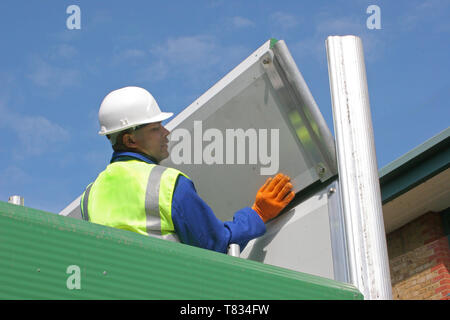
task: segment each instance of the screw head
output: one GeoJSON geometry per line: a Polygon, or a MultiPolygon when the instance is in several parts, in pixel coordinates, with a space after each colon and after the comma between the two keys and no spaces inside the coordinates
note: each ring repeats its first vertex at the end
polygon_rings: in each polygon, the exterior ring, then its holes
{"type": "Polygon", "coordinates": [[[321,177],[325,174],[326,170],[324,166],[320,164],[318,164],[316,168],[316,170],[319,176],[321,177]]]}

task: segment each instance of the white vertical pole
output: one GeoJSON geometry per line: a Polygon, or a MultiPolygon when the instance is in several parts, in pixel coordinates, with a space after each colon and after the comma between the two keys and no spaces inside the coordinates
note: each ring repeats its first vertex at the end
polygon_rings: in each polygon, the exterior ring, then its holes
{"type": "Polygon", "coordinates": [[[8,200],[9,201],[7,202],[12,204],[24,206],[24,198],[18,195],[12,195],[14,196],[10,196],[8,200]]]}
{"type": "Polygon", "coordinates": [[[381,197],[370,108],[362,42],[360,38],[353,36],[329,36],[326,41],[331,96],[333,109],[333,116],[335,132],[339,179],[341,184],[343,209],[346,228],[351,282],[360,290],[366,299],[392,299],[392,291],[382,210],[381,197]]]}
{"type": "Polygon", "coordinates": [[[231,244],[228,246],[228,250],[227,254],[231,256],[238,257],[240,257],[240,246],[237,244],[231,244]]]}

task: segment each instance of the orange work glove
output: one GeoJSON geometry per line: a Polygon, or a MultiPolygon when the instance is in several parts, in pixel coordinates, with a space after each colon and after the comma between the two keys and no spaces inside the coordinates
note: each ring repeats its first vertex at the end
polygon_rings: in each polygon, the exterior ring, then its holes
{"type": "Polygon", "coordinates": [[[294,197],[295,193],[291,190],[293,186],[290,182],[290,177],[279,173],[273,178],[268,178],[263,186],[257,192],[255,201],[252,207],[252,209],[256,211],[263,221],[265,222],[277,216],[287,205],[294,197]]]}

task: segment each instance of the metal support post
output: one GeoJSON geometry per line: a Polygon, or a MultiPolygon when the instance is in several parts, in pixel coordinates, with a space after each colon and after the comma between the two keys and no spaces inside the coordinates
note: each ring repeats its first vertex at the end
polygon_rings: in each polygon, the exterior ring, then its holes
{"type": "Polygon", "coordinates": [[[14,196],[10,196],[8,200],[9,201],[7,202],[12,204],[24,206],[24,198],[18,195],[12,195],[14,196]]]}
{"type": "Polygon", "coordinates": [[[326,41],[331,96],[332,102],[338,166],[338,171],[342,194],[342,203],[345,221],[351,283],[359,289],[366,299],[392,299],[392,291],[384,225],[374,140],[362,43],[361,39],[355,36],[329,36],[326,41]]]}
{"type": "Polygon", "coordinates": [[[228,255],[236,257],[240,257],[240,246],[237,244],[230,244],[228,248],[228,255]]]}

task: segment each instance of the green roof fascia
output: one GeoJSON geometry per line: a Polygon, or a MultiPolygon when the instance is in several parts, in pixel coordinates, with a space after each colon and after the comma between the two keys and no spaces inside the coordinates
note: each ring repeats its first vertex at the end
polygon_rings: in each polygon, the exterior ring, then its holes
{"type": "Polygon", "coordinates": [[[382,203],[384,204],[394,199],[441,172],[449,168],[450,164],[450,127],[449,127],[399,158],[379,170],[380,184],[382,199],[382,203]]]}
{"type": "Polygon", "coordinates": [[[338,299],[354,300],[363,299],[362,294],[352,285],[253,261],[234,257],[212,251],[141,235],[133,232],[117,229],[0,201],[0,299],[156,299],[205,300],[212,299],[225,300],[244,299],[257,300],[338,299]],[[78,282],[79,288],[72,286],[78,282]]]}

